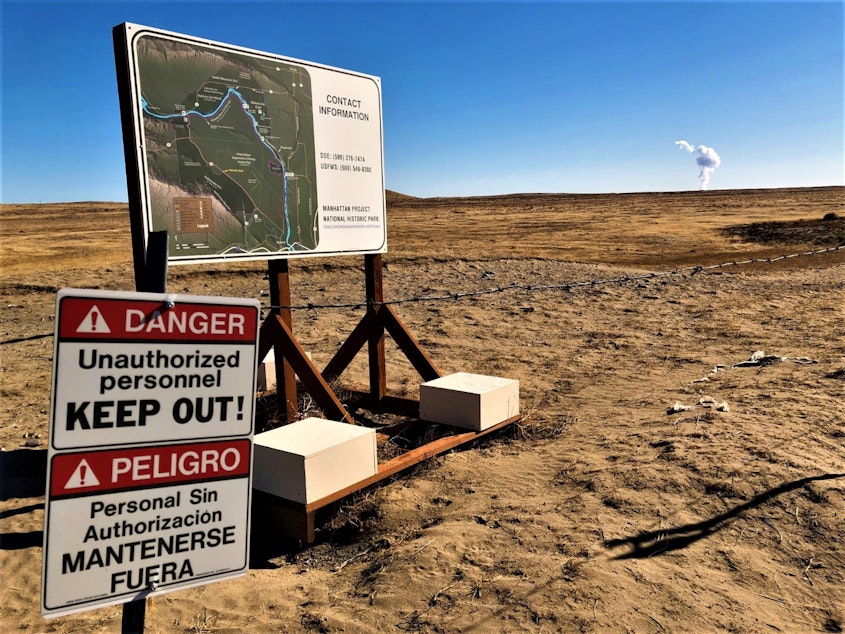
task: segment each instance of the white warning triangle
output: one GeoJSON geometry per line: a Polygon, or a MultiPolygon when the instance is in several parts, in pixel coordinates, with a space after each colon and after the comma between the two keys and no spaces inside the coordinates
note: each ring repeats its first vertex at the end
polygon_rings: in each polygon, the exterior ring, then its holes
{"type": "Polygon", "coordinates": [[[72,489],[98,486],[100,483],[90,466],[85,459],[81,459],[79,464],[70,477],[64,487],[64,489],[72,489]]]}
{"type": "Polygon", "coordinates": [[[110,333],[111,331],[98,307],[95,304],[89,311],[76,330],[77,333],[110,333]]]}

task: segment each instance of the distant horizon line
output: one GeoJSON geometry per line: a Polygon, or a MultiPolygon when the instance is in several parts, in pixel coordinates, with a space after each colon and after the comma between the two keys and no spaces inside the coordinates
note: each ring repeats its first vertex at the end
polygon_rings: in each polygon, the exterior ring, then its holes
{"type": "MultiPolygon", "coordinates": [[[[714,188],[706,189],[682,190],[659,190],[608,192],[564,192],[545,191],[484,194],[418,196],[385,188],[385,192],[407,198],[420,200],[441,199],[456,199],[533,196],[545,195],[560,196],[614,196],[637,195],[690,194],[709,194],[723,192],[736,192],[753,191],[830,189],[841,188],[845,189],[845,184],[763,187],[714,188]]],[[[128,205],[130,201],[110,200],[49,200],[45,201],[26,201],[0,202],[0,205],[27,205],[76,204],[101,204],[128,205]]]]}

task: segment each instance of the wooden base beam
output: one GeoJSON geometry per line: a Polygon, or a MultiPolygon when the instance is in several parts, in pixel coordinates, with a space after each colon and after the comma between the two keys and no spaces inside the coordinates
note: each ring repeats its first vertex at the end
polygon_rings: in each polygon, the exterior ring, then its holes
{"type": "MultiPolygon", "coordinates": [[[[482,431],[470,431],[442,437],[419,447],[409,450],[398,456],[379,464],[377,473],[372,476],[332,494],[307,504],[302,504],[257,491],[253,499],[253,510],[261,517],[261,521],[272,522],[274,531],[307,544],[314,543],[316,536],[316,522],[315,517],[317,512],[357,492],[379,483],[421,462],[500,430],[520,420],[522,416],[516,416],[482,431]]],[[[427,422],[414,422],[391,428],[396,434],[406,431],[411,425],[428,426],[427,422]]]]}

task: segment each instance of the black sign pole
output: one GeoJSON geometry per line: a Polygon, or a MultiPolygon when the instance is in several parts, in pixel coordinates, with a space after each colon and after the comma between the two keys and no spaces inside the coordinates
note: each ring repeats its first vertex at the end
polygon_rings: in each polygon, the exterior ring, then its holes
{"type": "MultiPolygon", "coordinates": [[[[135,289],[142,292],[166,293],[166,286],[168,255],[168,231],[150,232],[148,237],[147,248],[145,258],[145,268],[141,287],[135,289]]],[[[143,634],[145,625],[146,598],[131,601],[123,604],[122,621],[122,634],[143,634]]]]}
{"type": "MultiPolygon", "coordinates": [[[[142,191],[138,176],[139,172],[137,149],[140,141],[136,136],[132,107],[129,50],[125,25],[118,25],[113,28],[113,41],[116,66],[117,84],[120,106],[125,158],[127,173],[127,188],[130,217],[136,290],[142,292],[165,293],[168,257],[168,231],[150,232],[144,242],[142,213],[142,191]]],[[[145,625],[146,598],[140,598],[123,604],[122,623],[122,634],[143,634],[145,625]]]]}
{"type": "Polygon", "coordinates": [[[142,292],[166,293],[166,283],[168,263],[168,234],[166,230],[149,232],[145,258],[145,268],[142,287],[135,289],[142,292]]]}
{"type": "Polygon", "coordinates": [[[145,626],[145,618],[146,600],[136,600],[123,604],[122,621],[122,634],[143,634],[145,626]]]}
{"type": "Polygon", "coordinates": [[[136,131],[133,110],[130,65],[129,45],[126,25],[122,24],[113,27],[113,38],[118,96],[119,100],[126,169],[128,200],[136,290],[140,291],[144,285],[146,244],[145,246],[142,200],[142,187],[139,176],[140,170],[138,151],[140,140],[136,131]]]}
{"type": "MultiPolygon", "coordinates": [[[[166,286],[168,255],[168,231],[158,231],[149,233],[145,258],[145,268],[142,286],[136,290],[144,292],[166,293],[166,286]]],[[[146,598],[141,598],[123,604],[122,621],[122,634],[143,634],[145,625],[146,598]]]]}

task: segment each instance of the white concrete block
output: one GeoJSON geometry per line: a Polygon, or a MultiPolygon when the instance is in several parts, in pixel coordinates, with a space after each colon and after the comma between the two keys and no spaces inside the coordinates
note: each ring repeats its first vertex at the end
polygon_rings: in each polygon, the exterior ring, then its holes
{"type": "MultiPolygon", "coordinates": [[[[274,350],[272,347],[259,365],[257,373],[256,391],[262,392],[276,389],[277,384],[276,375],[276,367],[274,350]]],[[[307,359],[312,360],[312,356],[310,352],[306,352],[307,359]]]]}
{"type": "Polygon", "coordinates": [[[272,347],[259,365],[257,373],[257,383],[256,387],[257,391],[268,391],[276,388],[276,366],[275,361],[274,350],[272,347]]]}
{"type": "Polygon", "coordinates": [[[376,437],[374,429],[317,418],[308,418],[254,436],[253,488],[293,501],[307,504],[332,494],[376,474],[377,470],[376,437]]]}
{"type": "Polygon", "coordinates": [[[519,414],[519,384],[518,380],[461,372],[429,381],[420,385],[420,418],[427,421],[445,424],[480,431],[484,430],[519,414]]]}

